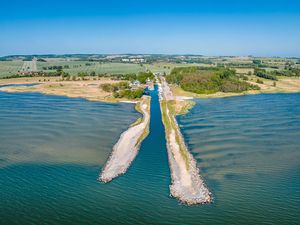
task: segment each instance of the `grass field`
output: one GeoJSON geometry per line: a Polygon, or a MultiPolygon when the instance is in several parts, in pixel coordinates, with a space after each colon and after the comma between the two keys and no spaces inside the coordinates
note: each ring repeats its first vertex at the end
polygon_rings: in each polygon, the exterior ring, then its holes
{"type": "MultiPolygon", "coordinates": [[[[97,74],[119,74],[136,73],[145,71],[149,70],[155,73],[157,72],[169,74],[172,69],[179,66],[181,67],[194,65],[195,66],[210,66],[203,64],[189,64],[163,63],[145,64],[121,63],[111,63],[107,62],[103,63],[102,62],[82,61],[53,60],[52,61],[42,62],[36,62],[36,69],[33,69],[38,71],[53,72],[57,69],[49,69],[49,67],[60,66],[64,69],[63,70],[71,75],[78,75],[79,72],[85,72],[90,73],[94,71],[97,74]]],[[[0,61],[0,77],[2,77],[14,75],[21,71],[24,65],[24,61],[0,61]]]]}
{"type": "MultiPolygon", "coordinates": [[[[85,72],[89,73],[94,72],[97,74],[109,74],[113,75],[118,74],[136,73],[149,70],[155,73],[159,72],[169,74],[171,70],[175,67],[195,66],[208,67],[214,66],[219,63],[219,64],[230,65],[240,74],[248,74],[249,71],[254,72],[252,62],[253,58],[241,57],[215,57],[210,60],[215,64],[193,63],[181,62],[178,63],[170,61],[158,61],[151,64],[147,63],[140,64],[113,62],[105,62],[82,60],[75,60],[78,58],[45,58],[47,62],[36,61],[36,66],[30,62],[24,62],[20,60],[8,61],[0,61],[0,77],[15,75],[24,68],[29,71],[37,71],[52,72],[56,71],[56,68],[49,69],[49,67],[62,67],[63,70],[71,75],[77,75],[81,72],[85,72]],[[240,65],[239,69],[234,65],[240,65]]],[[[263,61],[264,67],[267,71],[278,69],[283,70],[287,62],[298,62],[295,60],[290,60],[282,58],[254,58],[263,61]]]]}
{"type": "Polygon", "coordinates": [[[0,77],[3,77],[13,75],[18,73],[18,71],[20,71],[22,67],[24,62],[22,61],[0,61],[0,77]]]}
{"type": "Polygon", "coordinates": [[[44,70],[44,67],[55,66],[61,66],[63,67],[68,66],[68,68],[63,68],[63,70],[71,75],[77,75],[79,71],[80,72],[87,72],[89,73],[93,71],[97,74],[102,74],[106,73],[111,74],[117,74],[136,73],[147,70],[145,69],[147,68],[138,64],[120,63],[101,63],[97,62],[81,61],[58,61],[54,62],[37,62],[37,69],[40,71],[45,71],[49,72],[52,71],[56,71],[54,70],[44,70]]]}
{"type": "Polygon", "coordinates": [[[144,65],[146,68],[154,73],[159,72],[169,74],[173,68],[177,67],[196,66],[207,67],[211,67],[211,65],[207,64],[198,63],[188,64],[170,63],[155,63],[153,64],[146,64],[144,65]]]}

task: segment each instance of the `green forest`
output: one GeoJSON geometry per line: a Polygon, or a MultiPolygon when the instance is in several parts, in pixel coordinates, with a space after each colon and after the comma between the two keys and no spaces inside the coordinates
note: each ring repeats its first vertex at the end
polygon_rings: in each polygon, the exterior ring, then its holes
{"type": "Polygon", "coordinates": [[[260,88],[256,85],[253,85],[239,79],[235,72],[235,70],[227,69],[223,67],[206,68],[200,67],[177,67],[172,70],[170,74],[166,76],[167,82],[179,85],[183,90],[193,92],[199,94],[210,94],[218,92],[241,92],[251,90],[257,90],[260,88]]]}

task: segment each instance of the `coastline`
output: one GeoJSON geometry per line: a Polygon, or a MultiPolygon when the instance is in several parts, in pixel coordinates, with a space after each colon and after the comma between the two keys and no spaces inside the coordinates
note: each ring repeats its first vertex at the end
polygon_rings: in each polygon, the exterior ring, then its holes
{"type": "Polygon", "coordinates": [[[39,78],[33,77],[35,78],[19,78],[0,80],[0,85],[6,86],[0,88],[0,91],[14,93],[31,92],[49,95],[64,96],[72,98],[83,98],[92,101],[111,103],[120,103],[135,104],[135,110],[139,112],[142,116],[129,126],[129,128],[121,134],[120,138],[114,146],[111,154],[107,161],[105,166],[98,178],[102,182],[106,183],[118,176],[125,173],[135,158],[139,150],[141,142],[146,138],[149,133],[150,113],[150,106],[151,96],[144,96],[140,99],[134,100],[123,98],[114,98],[111,93],[107,93],[101,90],[99,86],[103,83],[115,83],[118,81],[113,81],[107,78],[95,81],[86,80],[82,81],[56,81],[57,77],[50,77],[48,82],[40,82],[39,78]],[[8,86],[16,84],[19,86],[8,86]],[[29,84],[36,84],[33,86],[29,84]]]}
{"type": "Polygon", "coordinates": [[[231,92],[227,93],[223,92],[219,92],[212,94],[199,94],[183,90],[182,88],[176,85],[170,85],[170,88],[173,93],[176,97],[177,98],[191,98],[189,99],[197,98],[201,99],[214,98],[221,98],[239,96],[258,94],[265,94],[286,93],[300,93],[300,79],[298,78],[281,78],[276,82],[276,86],[273,86],[273,81],[268,80],[266,79],[262,79],[264,83],[265,84],[258,84],[252,81],[249,81],[249,83],[258,85],[261,89],[259,90],[254,90],[237,93],[233,93],[231,92]]]}
{"type": "Polygon", "coordinates": [[[125,131],[121,135],[117,143],[114,145],[113,150],[104,167],[99,177],[99,181],[105,183],[109,182],[113,179],[126,172],[138,153],[141,143],[147,136],[149,132],[150,114],[150,96],[143,96],[142,99],[136,106],[137,111],[141,112],[144,117],[140,118],[134,123],[125,131]]]}
{"type": "Polygon", "coordinates": [[[119,82],[108,78],[102,78],[98,80],[93,80],[67,81],[60,81],[58,77],[31,77],[27,78],[20,78],[4,79],[0,79],[0,85],[26,84],[30,84],[34,83],[38,85],[32,86],[13,86],[1,87],[1,91],[14,93],[29,92],[35,92],[44,94],[53,95],[64,96],[72,98],[82,98],[86,99],[90,101],[95,101],[111,103],[116,103],[120,102],[127,103],[136,103],[141,100],[134,101],[124,98],[114,98],[112,93],[105,92],[101,90],[100,85],[104,83],[115,83],[119,82]],[[47,81],[41,81],[45,79],[47,81]]]}

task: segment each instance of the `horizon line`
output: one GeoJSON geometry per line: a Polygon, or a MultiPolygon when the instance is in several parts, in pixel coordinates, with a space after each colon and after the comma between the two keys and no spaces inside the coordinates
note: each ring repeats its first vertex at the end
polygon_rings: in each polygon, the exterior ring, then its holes
{"type": "Polygon", "coordinates": [[[243,55],[239,54],[235,55],[209,55],[201,54],[181,53],[183,54],[177,53],[41,53],[35,54],[14,54],[0,55],[0,58],[10,57],[25,56],[44,56],[48,55],[51,56],[78,55],[155,55],[174,56],[194,56],[213,57],[244,57],[263,58],[289,58],[300,59],[300,56],[286,56],[272,55],[274,56],[259,55],[247,54],[243,55]]]}

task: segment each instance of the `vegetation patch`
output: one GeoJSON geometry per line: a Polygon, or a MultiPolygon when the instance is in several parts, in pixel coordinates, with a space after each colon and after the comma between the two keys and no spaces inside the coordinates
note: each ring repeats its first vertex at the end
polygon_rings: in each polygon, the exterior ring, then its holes
{"type": "Polygon", "coordinates": [[[255,75],[261,78],[272,80],[278,80],[276,76],[266,72],[266,70],[262,69],[255,69],[255,75]]]}
{"type": "MultiPolygon", "coordinates": [[[[142,102],[137,102],[135,106],[135,110],[141,114],[143,115],[143,110],[142,112],[141,106],[142,102]]],[[[135,126],[143,122],[144,122],[144,117],[142,117],[138,118],[132,125],[131,123],[131,127],[134,126],[135,126]]],[[[147,103],[146,101],[147,106],[147,110],[150,115],[150,98],[147,98],[147,103]]]]}
{"type": "Polygon", "coordinates": [[[227,69],[222,67],[213,67],[209,68],[199,67],[177,67],[172,70],[170,74],[166,76],[167,82],[179,85],[183,90],[200,94],[212,94],[218,92],[232,92],[239,93],[244,91],[253,90],[257,90],[261,89],[256,85],[253,85],[239,79],[234,70],[227,69]]]}
{"type": "Polygon", "coordinates": [[[195,105],[195,102],[193,101],[181,101],[173,100],[169,100],[168,103],[170,108],[173,113],[174,111],[174,116],[179,115],[183,115],[188,113],[191,108],[195,105]]]}
{"type": "Polygon", "coordinates": [[[144,92],[143,88],[133,89],[131,89],[129,83],[127,82],[118,82],[120,83],[111,84],[107,83],[105,84],[101,84],[100,87],[103,90],[107,92],[112,92],[114,97],[117,98],[137,99],[141,98],[144,92]]]}
{"type": "Polygon", "coordinates": [[[271,71],[271,74],[274,76],[280,76],[295,77],[299,77],[300,75],[300,69],[292,68],[288,68],[285,70],[279,70],[271,71]]]}
{"type": "MultiPolygon", "coordinates": [[[[149,132],[149,121],[145,128],[142,134],[138,139],[136,145],[138,145],[148,136],[149,132]]],[[[130,126],[135,126],[144,122],[145,119],[144,116],[141,118],[140,118],[133,124],[130,126]]],[[[149,96],[146,101],[147,107],[146,109],[149,115],[150,115],[150,102],[151,100],[149,96]]],[[[143,115],[143,111],[141,110],[141,106],[142,102],[140,102],[136,104],[135,109],[143,115]]]]}
{"type": "Polygon", "coordinates": [[[176,115],[174,109],[172,105],[173,104],[171,101],[161,100],[160,105],[161,103],[162,119],[163,123],[165,128],[167,141],[170,143],[170,139],[169,137],[171,133],[172,130],[174,130],[176,142],[178,143],[180,151],[180,153],[184,160],[186,164],[187,170],[189,167],[189,160],[188,151],[186,148],[186,146],[182,138],[176,121],[175,116],[176,115]],[[169,116],[168,114],[167,112],[169,112],[169,116]]]}
{"type": "Polygon", "coordinates": [[[136,80],[140,82],[142,84],[146,84],[146,83],[148,79],[152,81],[153,81],[155,77],[153,73],[149,71],[147,72],[139,72],[138,74],[134,73],[124,74],[126,75],[122,75],[118,78],[125,80],[132,81],[136,80]]]}

